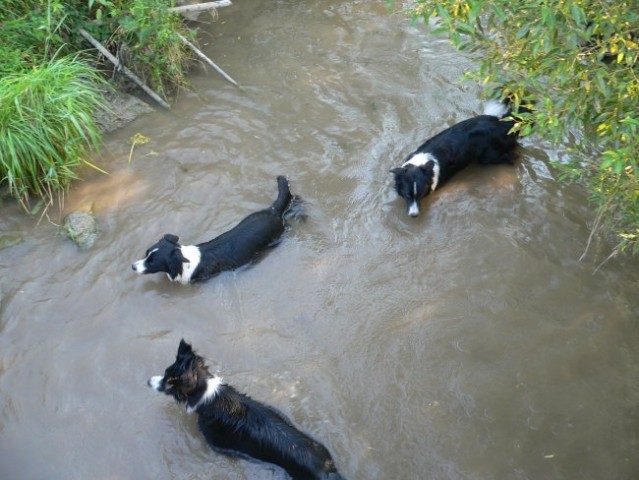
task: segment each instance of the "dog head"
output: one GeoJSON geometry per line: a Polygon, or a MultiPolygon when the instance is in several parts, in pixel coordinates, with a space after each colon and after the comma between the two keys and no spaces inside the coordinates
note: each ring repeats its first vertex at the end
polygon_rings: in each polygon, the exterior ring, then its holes
{"type": "Polygon", "coordinates": [[[133,263],[131,268],[136,272],[142,274],[147,274],[161,272],[166,273],[173,281],[177,276],[182,274],[183,263],[189,262],[182,253],[181,246],[178,242],[178,236],[170,234],[165,234],[161,239],[147,250],[144,258],[133,263]]]}
{"type": "Polygon", "coordinates": [[[207,379],[210,375],[202,357],[198,356],[192,349],[191,345],[187,343],[182,339],[180,342],[175,362],[166,369],[163,376],[153,376],[148,381],[148,385],[155,390],[166,394],[173,397],[177,401],[181,403],[185,403],[191,398],[206,390],[207,379]]]}
{"type": "Polygon", "coordinates": [[[394,168],[389,171],[394,175],[395,183],[395,189],[398,195],[406,201],[408,215],[416,218],[419,214],[419,202],[425,197],[433,191],[436,186],[437,177],[437,173],[435,168],[436,164],[434,161],[428,161],[425,165],[417,165],[407,163],[400,167],[394,168]]]}

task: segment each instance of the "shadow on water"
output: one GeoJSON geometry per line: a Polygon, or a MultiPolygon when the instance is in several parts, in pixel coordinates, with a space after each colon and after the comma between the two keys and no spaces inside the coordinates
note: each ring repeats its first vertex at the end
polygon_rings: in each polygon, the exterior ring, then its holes
{"type": "Polygon", "coordinates": [[[272,467],[213,454],[197,431],[194,418],[144,384],[173,360],[179,338],[186,338],[231,384],[278,407],[328,446],[347,479],[633,479],[638,473],[639,336],[637,259],[615,259],[594,276],[595,259],[579,263],[593,217],[580,188],[556,183],[547,147],[536,138],[526,139],[515,167],[469,168],[425,202],[420,218],[410,219],[393,191],[389,169],[431,134],[481,111],[480,88],[456,80],[473,65],[450,49],[448,43],[386,10],[382,1],[241,2],[220,12],[220,20],[201,32],[207,53],[244,86],[240,91],[215,74],[199,70],[191,76],[195,92],[184,92],[172,116],[159,113],[146,116],[107,138],[104,164],[111,176],[88,176],[72,188],[66,208],[94,208],[102,233],[91,252],[79,252],[45,223],[36,226],[9,203],[3,207],[0,230],[24,236],[22,244],[0,251],[0,477],[28,479],[182,479],[187,478],[282,479],[282,473],[272,467]],[[307,200],[308,222],[294,223],[283,242],[254,267],[220,275],[206,284],[183,287],[169,283],[162,275],[138,277],[129,267],[151,243],[170,231],[189,244],[212,238],[251,212],[273,202],[277,174],[287,174],[293,191],[307,200]],[[138,131],[152,140],[137,147],[129,165],[130,137],[138,131]]]}

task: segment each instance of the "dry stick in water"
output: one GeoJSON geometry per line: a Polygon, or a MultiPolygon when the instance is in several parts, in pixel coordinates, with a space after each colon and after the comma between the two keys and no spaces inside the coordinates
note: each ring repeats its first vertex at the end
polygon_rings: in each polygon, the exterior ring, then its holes
{"type": "Polygon", "coordinates": [[[229,0],[221,0],[217,1],[209,2],[199,4],[179,6],[180,7],[173,7],[168,9],[169,12],[182,13],[189,13],[224,7],[231,6],[232,2],[229,0]]]}
{"type": "Polygon", "coordinates": [[[120,63],[118,59],[111,54],[105,47],[87,32],[83,29],[79,29],[79,33],[106,57],[110,61],[118,68],[121,69],[124,74],[137,84],[146,93],[154,100],[163,107],[170,110],[170,106],[156,93],[146,85],[130,70],[125,66],[120,63]]]}
{"type": "Polygon", "coordinates": [[[239,87],[236,81],[232,78],[195,46],[184,37],[181,34],[177,33],[182,42],[190,48],[203,60],[207,63],[219,73],[227,80],[231,83],[237,87],[239,87]]]}

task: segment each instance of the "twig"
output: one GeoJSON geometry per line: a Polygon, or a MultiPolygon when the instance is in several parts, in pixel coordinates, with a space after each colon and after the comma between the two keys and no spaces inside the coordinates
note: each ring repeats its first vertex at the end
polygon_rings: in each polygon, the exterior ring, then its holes
{"type": "Polygon", "coordinates": [[[594,276],[599,270],[605,264],[610,260],[614,258],[619,254],[620,250],[616,247],[607,258],[597,266],[593,272],[594,276]]]}
{"type": "Polygon", "coordinates": [[[169,12],[181,13],[182,14],[186,13],[197,12],[211,9],[215,9],[224,7],[231,6],[232,2],[229,0],[217,0],[219,1],[208,2],[199,4],[179,6],[180,7],[173,7],[168,9],[169,12]]]}
{"type": "Polygon", "coordinates": [[[585,249],[578,261],[580,262],[583,261],[587,254],[591,244],[594,236],[598,229],[603,216],[603,208],[598,213],[592,226],[589,235],[585,249]]]}
{"type": "Polygon", "coordinates": [[[129,69],[125,66],[121,64],[119,60],[115,57],[99,42],[87,32],[83,29],[79,29],[79,33],[88,41],[110,61],[137,85],[154,100],[163,107],[170,110],[170,106],[156,93],[146,85],[129,69]]]}
{"type": "Polygon", "coordinates": [[[195,54],[207,63],[219,73],[228,81],[234,85],[234,86],[239,87],[236,81],[232,78],[210,59],[200,50],[194,45],[184,37],[181,34],[177,33],[182,42],[194,51],[195,54]]]}

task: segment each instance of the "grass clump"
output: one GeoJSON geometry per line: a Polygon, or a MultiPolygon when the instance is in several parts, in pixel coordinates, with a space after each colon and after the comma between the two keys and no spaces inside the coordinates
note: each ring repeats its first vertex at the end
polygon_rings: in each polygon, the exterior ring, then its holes
{"type": "Polygon", "coordinates": [[[30,198],[41,198],[48,205],[76,179],[78,167],[88,162],[87,157],[101,143],[101,134],[91,115],[102,102],[102,88],[106,83],[103,76],[88,60],[87,43],[78,32],[83,28],[101,42],[126,66],[132,70],[160,95],[170,95],[186,84],[185,73],[192,57],[179,37],[193,38],[193,33],[187,30],[178,14],[170,12],[173,0],[0,0],[0,135],[0,186],[7,186],[10,193],[29,211],[30,198]]]}
{"type": "Polygon", "coordinates": [[[0,179],[8,185],[10,194],[17,198],[27,210],[31,195],[42,198],[48,205],[52,202],[56,193],[67,188],[70,182],[77,177],[76,170],[85,161],[90,150],[98,148],[102,136],[92,117],[93,110],[100,105],[101,94],[98,86],[104,81],[88,61],[77,55],[52,59],[25,72],[10,74],[0,78],[0,130],[2,137],[0,144],[0,179]]]}

